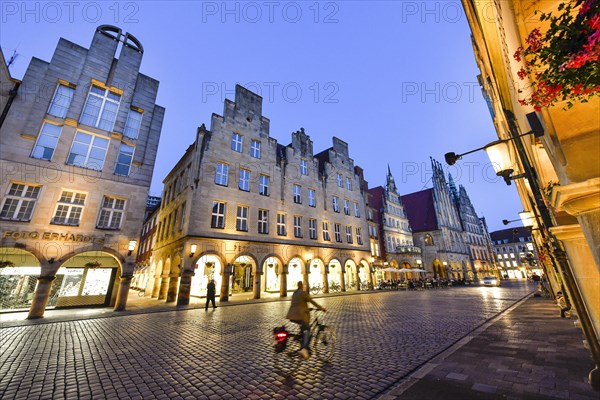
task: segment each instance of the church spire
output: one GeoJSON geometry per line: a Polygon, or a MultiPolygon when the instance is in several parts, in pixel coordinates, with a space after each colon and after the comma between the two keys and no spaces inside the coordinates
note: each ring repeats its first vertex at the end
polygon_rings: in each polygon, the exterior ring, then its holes
{"type": "Polygon", "coordinates": [[[388,173],[386,179],[386,191],[389,193],[393,193],[398,194],[395,182],[393,177],[391,171],[389,164],[388,165],[388,173]]]}
{"type": "Polygon", "coordinates": [[[454,201],[457,202],[459,201],[459,195],[453,178],[451,174],[448,174],[449,179],[449,183],[448,184],[450,193],[454,201]]]}

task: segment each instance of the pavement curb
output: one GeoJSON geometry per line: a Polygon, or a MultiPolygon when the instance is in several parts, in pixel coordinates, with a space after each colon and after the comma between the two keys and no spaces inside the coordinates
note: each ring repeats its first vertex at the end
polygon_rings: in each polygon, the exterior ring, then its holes
{"type": "Polygon", "coordinates": [[[511,312],[532,297],[535,292],[534,290],[520,299],[514,302],[511,306],[485,321],[477,327],[472,330],[464,336],[436,355],[424,364],[411,372],[397,384],[388,389],[377,398],[377,400],[395,400],[411,387],[426,376],[443,362],[447,358],[467,344],[482,333],[506,314],[511,312]]]}

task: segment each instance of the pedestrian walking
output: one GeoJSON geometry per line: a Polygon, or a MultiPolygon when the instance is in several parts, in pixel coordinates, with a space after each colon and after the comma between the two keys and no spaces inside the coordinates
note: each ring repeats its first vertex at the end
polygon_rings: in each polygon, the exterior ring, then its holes
{"type": "Polygon", "coordinates": [[[557,292],[557,297],[556,301],[561,311],[561,318],[566,318],[566,312],[568,312],[571,308],[568,304],[566,299],[562,291],[558,291],[560,292],[557,292]]]}
{"type": "Polygon", "coordinates": [[[207,287],[207,293],[205,309],[207,311],[209,306],[209,302],[212,302],[213,308],[214,309],[218,308],[217,307],[215,303],[216,288],[215,286],[214,279],[211,279],[208,284],[207,287]]]}

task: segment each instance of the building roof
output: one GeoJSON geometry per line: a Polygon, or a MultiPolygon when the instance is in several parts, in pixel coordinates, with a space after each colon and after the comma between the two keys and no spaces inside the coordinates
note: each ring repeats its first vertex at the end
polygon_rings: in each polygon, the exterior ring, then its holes
{"type": "Polygon", "coordinates": [[[422,191],[417,192],[402,196],[401,199],[408,217],[411,228],[413,232],[417,232],[430,231],[439,229],[435,209],[433,197],[433,189],[427,189],[422,191]]]}
{"type": "Polygon", "coordinates": [[[490,235],[492,241],[501,241],[508,240],[507,244],[508,243],[513,243],[520,242],[519,237],[525,238],[525,241],[531,241],[531,232],[527,228],[523,227],[517,227],[515,228],[509,228],[502,230],[491,232],[490,235]]]}

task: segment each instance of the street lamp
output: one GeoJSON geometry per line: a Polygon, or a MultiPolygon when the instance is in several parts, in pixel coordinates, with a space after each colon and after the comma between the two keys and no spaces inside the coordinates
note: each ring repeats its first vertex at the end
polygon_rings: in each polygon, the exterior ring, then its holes
{"type": "MultiPolygon", "coordinates": [[[[461,154],[457,154],[453,152],[449,152],[445,154],[445,160],[448,165],[453,165],[465,155],[481,150],[485,150],[489,157],[497,176],[502,176],[507,185],[511,185],[511,180],[526,177],[525,173],[516,175],[512,175],[516,167],[516,163],[511,156],[511,153],[507,142],[517,139],[514,136],[508,139],[501,139],[491,142],[484,146],[461,154]]],[[[543,130],[532,130],[532,131],[516,136],[520,137],[532,134],[537,138],[543,136],[543,130]]]]}
{"type": "Polygon", "coordinates": [[[134,250],[137,243],[137,241],[135,240],[130,240],[128,246],[128,256],[131,256],[133,251],[134,250]]]}

